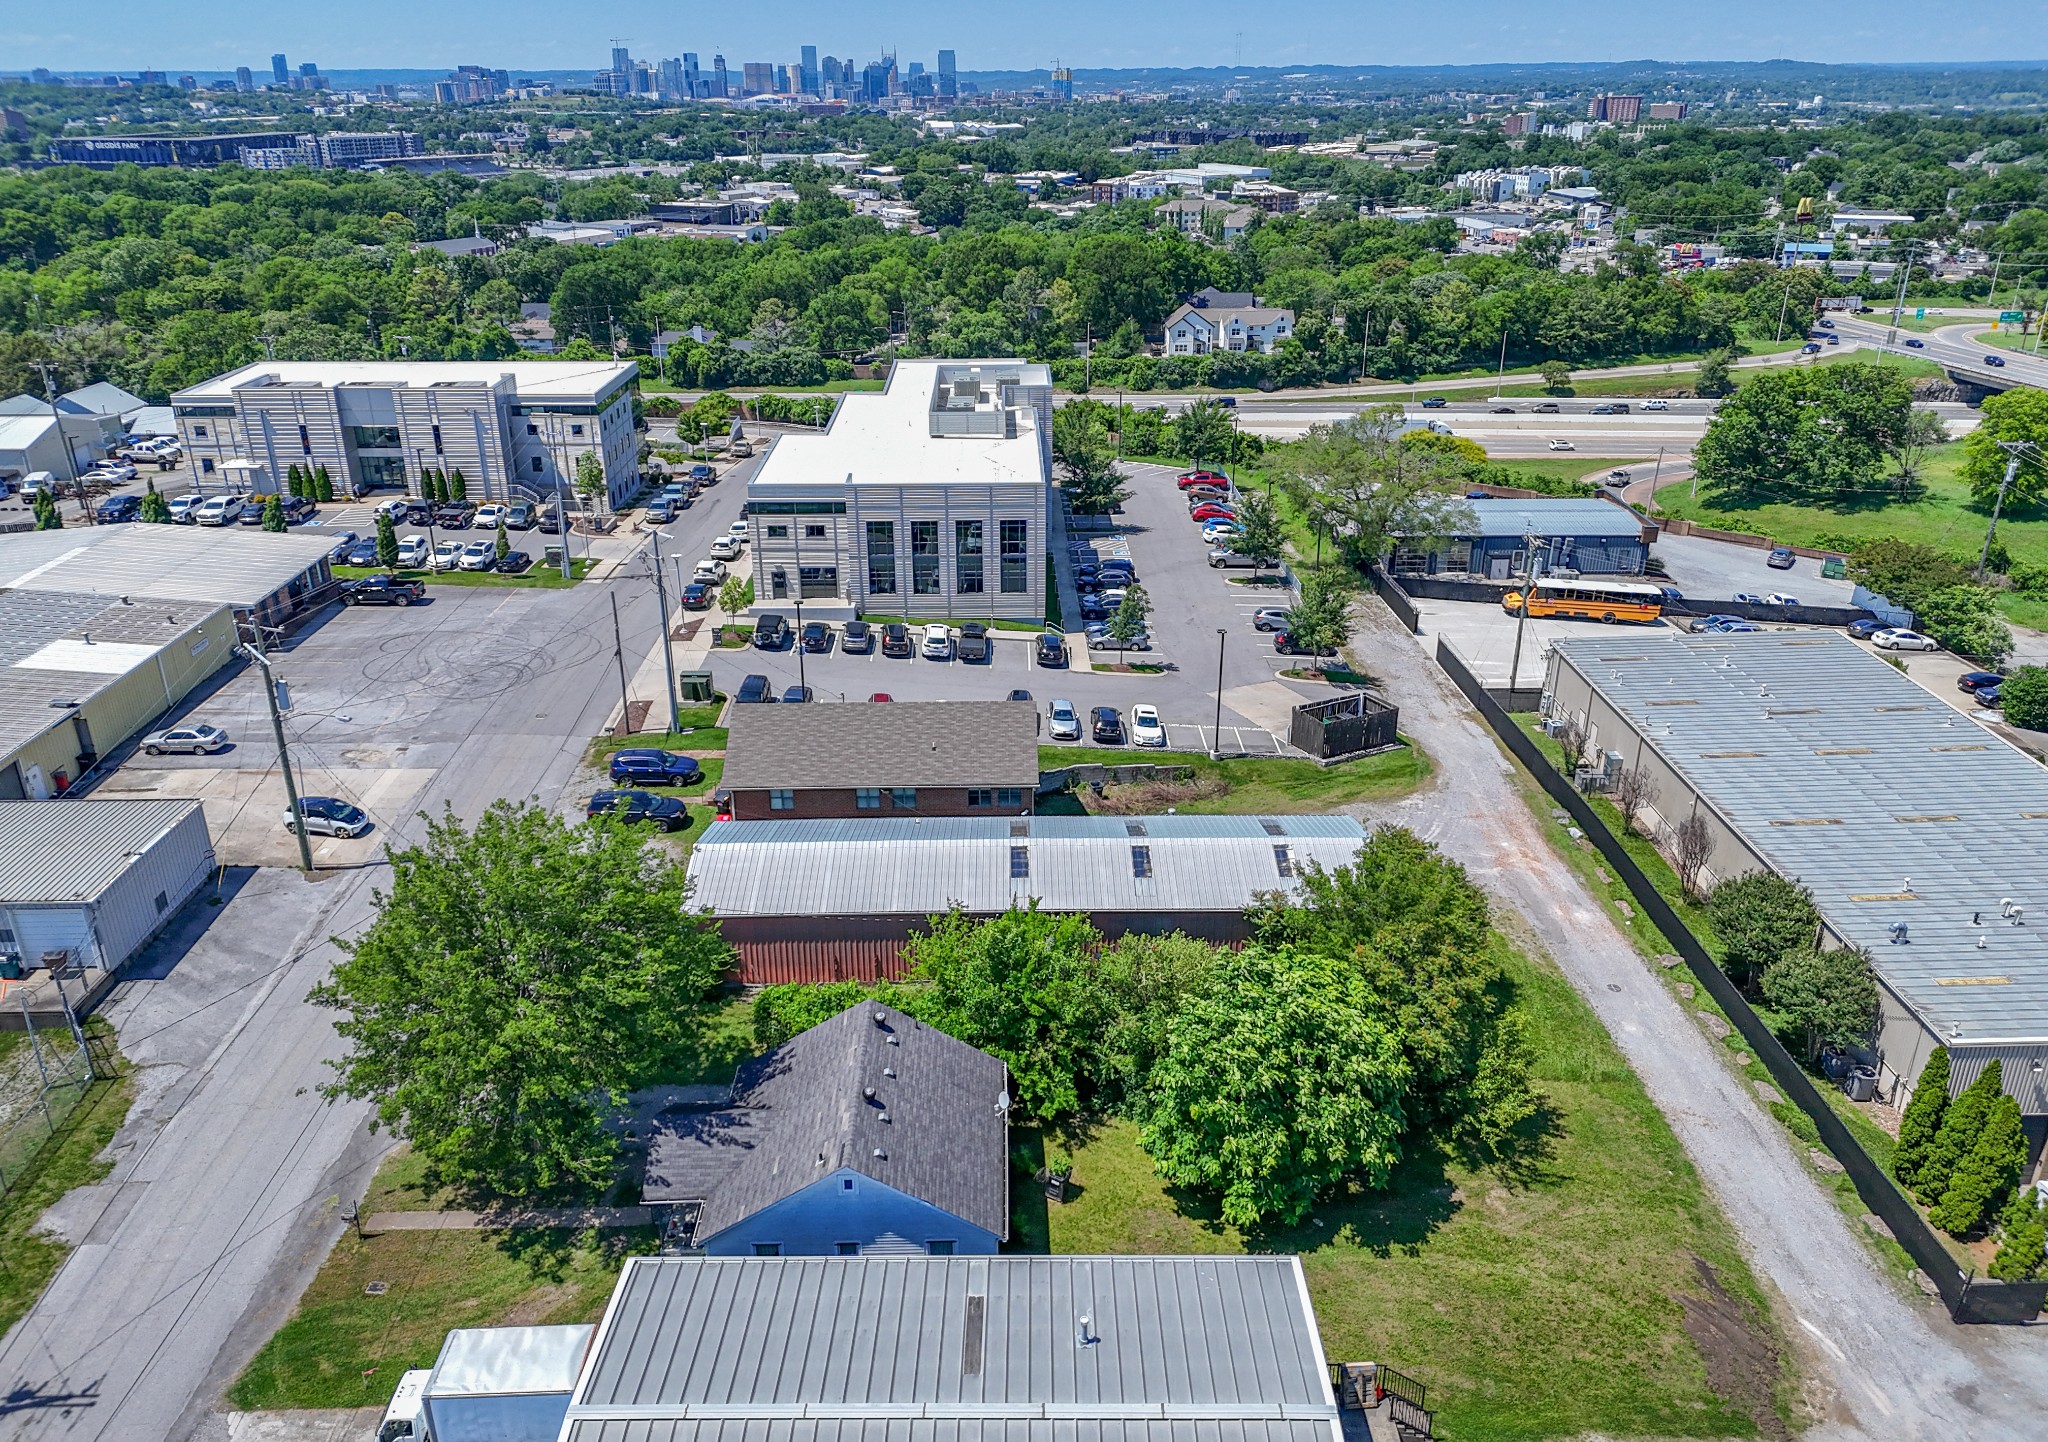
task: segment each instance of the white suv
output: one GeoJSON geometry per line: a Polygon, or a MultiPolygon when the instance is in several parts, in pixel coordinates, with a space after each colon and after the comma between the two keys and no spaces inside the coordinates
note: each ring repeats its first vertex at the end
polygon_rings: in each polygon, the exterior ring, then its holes
{"type": "Polygon", "coordinates": [[[193,517],[200,526],[225,526],[238,520],[244,508],[244,502],[239,495],[215,495],[208,498],[198,505],[193,517]]]}
{"type": "Polygon", "coordinates": [[[927,660],[949,660],[952,653],[952,639],[950,629],[943,624],[927,624],[923,629],[922,654],[927,660]]]}

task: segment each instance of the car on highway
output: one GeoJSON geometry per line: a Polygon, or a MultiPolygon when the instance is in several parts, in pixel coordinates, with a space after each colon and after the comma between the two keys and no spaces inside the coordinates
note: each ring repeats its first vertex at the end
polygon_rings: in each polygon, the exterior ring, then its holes
{"type": "Polygon", "coordinates": [[[1832,330],[1834,327],[1834,322],[1830,319],[1823,317],[1817,323],[1819,328],[1826,330],[1832,330]]]}
{"type": "Polygon", "coordinates": [[[885,623],[881,629],[881,650],[884,657],[907,658],[914,654],[915,646],[906,623],[885,623]]]}
{"type": "MultiPolygon", "coordinates": [[[[1446,398],[1438,396],[1425,399],[1421,403],[1422,408],[1429,409],[1447,408],[1448,402],[1446,398]]],[[[1134,711],[1134,720],[1136,714],[1134,711]]]]}
{"type": "MultiPolygon", "coordinates": [[[[331,564],[348,564],[348,555],[362,544],[362,539],[351,531],[342,531],[328,538],[332,543],[328,558],[331,564]]],[[[373,539],[370,543],[373,559],[375,543],[373,539]]]]}
{"type": "Polygon", "coordinates": [[[1986,687],[1998,685],[2005,678],[1996,672],[1978,670],[1965,672],[1957,678],[1957,689],[1967,693],[1975,693],[1986,687]]]}
{"type": "Polygon", "coordinates": [[[102,500],[94,509],[94,520],[99,523],[115,523],[133,521],[139,517],[141,506],[141,498],[131,495],[115,495],[102,500]]]}
{"type": "Polygon", "coordinates": [[[1796,562],[1796,555],[1790,547],[1779,546],[1772,549],[1766,559],[1767,566],[1773,569],[1786,570],[1792,569],[1796,562]]]}
{"type": "Polygon", "coordinates": [[[746,675],[731,699],[735,705],[746,704],[771,703],[776,700],[767,677],[759,674],[746,675]]]}
{"type": "Polygon", "coordinates": [[[1282,607],[1263,607],[1253,613],[1252,622],[1255,630],[1261,632],[1285,631],[1292,622],[1292,613],[1290,609],[1282,607]]]}
{"type": "Polygon", "coordinates": [[[1891,627],[1874,632],[1870,638],[1872,644],[1879,649],[1892,650],[1935,651],[1940,649],[1939,645],[1931,638],[1910,629],[1891,627]]]}
{"type": "Polygon", "coordinates": [[[1609,402],[1594,406],[1589,414],[1598,415],[1605,415],[1626,414],[1630,413],[1630,407],[1627,403],[1617,402],[1609,402]]]}
{"type": "Polygon", "coordinates": [[[1516,414],[1515,407],[1509,405],[1502,405],[1491,408],[1490,414],[1516,414]]]}
{"type": "Polygon", "coordinates": [[[977,621],[969,621],[960,625],[957,646],[958,657],[963,662],[985,662],[991,660],[991,649],[987,625],[977,621]]]}
{"type": "Polygon", "coordinates": [[[1275,559],[1268,557],[1259,557],[1221,547],[1213,547],[1208,554],[1208,565],[1215,569],[1263,569],[1275,564],[1275,559]]]}
{"type": "Polygon", "coordinates": [[[1921,349],[1925,349],[1925,342],[1921,339],[1909,337],[1904,340],[1903,344],[1908,348],[1921,349]]]}
{"type": "Polygon", "coordinates": [[[1863,616],[1852,622],[1845,628],[1848,635],[1856,639],[1868,639],[1878,631],[1888,628],[1889,623],[1872,616],[1863,616]]]}
{"type": "Polygon", "coordinates": [[[1997,368],[2005,368],[2006,362],[2003,357],[1986,353],[1983,358],[1984,364],[1997,368]]]}
{"type": "Polygon", "coordinates": [[[1134,745],[1164,749],[1167,744],[1167,737],[1164,725],[1156,708],[1148,704],[1140,704],[1132,708],[1130,716],[1130,739],[1134,745]]]}
{"type": "Polygon", "coordinates": [[[769,613],[757,618],[752,637],[752,644],[759,649],[779,650],[790,639],[790,628],[786,619],[779,614],[769,613]]]}
{"type": "Polygon", "coordinates": [[[889,704],[894,702],[893,694],[885,692],[874,692],[867,699],[870,704],[889,704]]]}
{"type": "Polygon", "coordinates": [[[425,586],[421,581],[398,578],[385,574],[346,583],[340,593],[341,600],[347,605],[390,605],[407,606],[425,599],[425,586]]]}
{"type": "Polygon", "coordinates": [[[441,504],[434,510],[434,521],[437,526],[446,529],[465,529],[470,526],[479,509],[476,504],[465,500],[453,500],[441,504]]]}
{"type": "Polygon", "coordinates": [[[492,570],[496,562],[495,543],[487,539],[479,539],[470,542],[462,547],[458,563],[460,569],[465,571],[480,572],[492,570]]]}
{"type": "Polygon", "coordinates": [[[1669,411],[1671,402],[1663,398],[1653,398],[1643,402],[1643,408],[1647,411],[1669,411]]]}
{"type": "Polygon", "coordinates": [[[1572,451],[1576,449],[1575,444],[1570,440],[1559,438],[1553,438],[1548,441],[1548,449],[1554,452],[1572,451]]]}
{"type": "Polygon", "coordinates": [[[1542,402],[1533,407],[1532,413],[1539,414],[1559,414],[1562,408],[1555,402],[1542,402]]]}
{"type": "Polygon", "coordinates": [[[324,835],[348,838],[358,837],[370,829],[371,819],[361,808],[338,798],[328,797],[301,797],[298,802],[298,818],[287,808],[282,814],[283,828],[288,831],[302,830],[308,835],[324,835]]]}
{"type": "Polygon", "coordinates": [[[494,530],[508,519],[509,507],[502,503],[493,502],[479,506],[472,519],[472,524],[479,529],[494,530]]]}
{"type": "Polygon", "coordinates": [[[714,593],[712,588],[705,583],[692,581],[684,587],[681,598],[682,607],[687,610],[704,610],[709,608],[712,602],[714,593]]]}
{"type": "Polygon", "coordinates": [[[442,540],[434,543],[426,562],[426,568],[432,572],[450,571],[459,567],[464,547],[463,543],[453,540],[442,540]]]}
{"type": "Polygon", "coordinates": [[[848,621],[843,624],[840,645],[843,654],[870,654],[874,647],[874,631],[869,623],[857,619],[848,621]]]}
{"type": "Polygon", "coordinates": [[[225,748],[229,743],[228,732],[208,724],[196,723],[152,732],[143,738],[141,746],[146,753],[153,756],[169,753],[198,754],[211,754],[225,748]]]}
{"type": "Polygon", "coordinates": [[[1190,514],[1190,519],[1198,523],[1216,519],[1235,520],[1235,513],[1232,508],[1213,502],[1206,502],[1195,507],[1190,514]]]}
{"type": "Polygon", "coordinates": [[[1817,342],[1808,342],[1800,347],[1800,353],[1809,355],[1818,354],[1822,348],[1817,342]]]}
{"type": "Polygon", "coordinates": [[[519,574],[533,566],[533,558],[529,553],[514,550],[495,562],[494,570],[504,574],[519,574]]]}
{"type": "Polygon", "coordinates": [[[424,564],[427,558],[429,542],[425,536],[414,534],[399,539],[397,555],[399,567],[409,569],[416,568],[424,564]]]}
{"type": "Polygon", "coordinates": [[[645,791],[635,790],[605,790],[595,793],[586,804],[586,818],[610,816],[627,823],[653,823],[668,832],[684,829],[690,824],[685,802],[675,797],[661,797],[645,791]]]}
{"type": "Polygon", "coordinates": [[[1839,336],[1829,334],[1824,339],[1825,345],[1835,346],[1840,344],[1840,340],[1839,336]]]}
{"type": "Polygon", "coordinates": [[[1067,665],[1069,659],[1066,640],[1063,634],[1053,631],[1045,631],[1037,636],[1034,649],[1036,663],[1041,666],[1056,667],[1067,665]]]}
{"type": "Polygon", "coordinates": [[[653,748],[623,748],[612,753],[608,768],[609,779],[616,784],[638,785],[695,785],[703,779],[702,767],[696,759],[674,752],[653,748]]]}
{"type": "Polygon", "coordinates": [[[1090,728],[1092,739],[1099,744],[1122,745],[1126,739],[1121,715],[1114,707],[1098,706],[1091,711],[1090,728]]]}
{"type": "Polygon", "coordinates": [[[1228,488],[1229,480],[1227,476],[1204,469],[1197,469],[1179,474],[1175,483],[1179,489],[1185,490],[1195,486],[1207,485],[1228,488]]]}
{"type": "Polygon", "coordinates": [[[942,624],[926,624],[922,629],[921,655],[927,660],[950,660],[952,653],[952,636],[948,627],[942,624]]]}
{"type": "Polygon", "coordinates": [[[833,638],[832,628],[824,622],[812,621],[804,623],[798,640],[803,650],[810,653],[823,653],[830,650],[833,638]]]}
{"type": "Polygon", "coordinates": [[[238,520],[244,508],[244,502],[239,495],[215,495],[205,499],[192,514],[195,522],[202,526],[226,526],[238,520]]]}
{"type": "Polygon", "coordinates": [[[740,558],[743,545],[739,539],[730,535],[725,535],[714,539],[709,548],[709,554],[711,558],[722,561],[731,561],[740,558]]]}
{"type": "Polygon", "coordinates": [[[537,523],[539,518],[539,508],[531,501],[516,501],[511,504],[506,513],[504,523],[509,530],[523,531],[532,529],[537,523]]]}

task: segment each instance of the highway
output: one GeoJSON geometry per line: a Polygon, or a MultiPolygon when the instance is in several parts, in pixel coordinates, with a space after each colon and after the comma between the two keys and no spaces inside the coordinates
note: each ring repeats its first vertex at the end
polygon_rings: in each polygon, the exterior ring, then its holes
{"type": "Polygon", "coordinates": [[[1833,315],[1833,329],[1849,344],[1929,360],[2002,386],[2025,385],[2048,389],[2048,356],[2038,356],[1988,345],[1974,338],[1977,332],[1989,329],[1983,320],[1947,325],[1925,335],[1890,327],[1888,312],[1882,311],[1869,316],[1833,315]],[[1987,356],[2003,362],[2002,366],[1989,364],[1987,356]]]}

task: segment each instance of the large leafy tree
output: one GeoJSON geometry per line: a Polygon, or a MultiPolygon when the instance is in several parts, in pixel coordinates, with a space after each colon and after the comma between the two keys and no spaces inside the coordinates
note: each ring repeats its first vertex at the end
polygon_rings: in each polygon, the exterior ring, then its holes
{"type": "Polygon", "coordinates": [[[1082,514],[1108,514],[1129,497],[1129,491],[1116,467],[1116,453],[1100,406],[1070,403],[1055,410],[1052,431],[1052,451],[1073,510],[1082,514]]]}
{"type": "Polygon", "coordinates": [[[1336,654],[1351,638],[1350,608],[1354,593],[1350,571],[1336,566],[1326,566],[1306,572],[1301,579],[1299,598],[1292,610],[1287,632],[1294,645],[1315,657],[1336,654]]]}
{"type": "Polygon", "coordinates": [[[1218,1193],[1225,1222],[1241,1227],[1302,1221],[1318,1195],[1346,1181],[1382,1186],[1398,1160],[1407,1072],[1400,1047],[1362,976],[1341,961],[1312,952],[1255,945],[1220,957],[1205,986],[1187,1001],[1169,1027],[1166,1053],[1154,1068],[1140,1141],[1168,1182],[1218,1193]]]}
{"type": "Polygon", "coordinates": [[[1694,452],[1697,474],[1716,496],[1748,504],[1768,495],[1790,495],[1821,499],[1845,495],[1867,485],[1883,458],[1915,435],[1910,386],[1897,371],[1854,362],[1806,369],[1777,368],[1756,375],[1720,406],[1694,452]]]}
{"type": "Polygon", "coordinates": [[[1765,968],[1761,984],[1766,1001],[1803,1034],[1808,1056],[1816,1056],[1823,1045],[1847,1045],[1865,1043],[1874,1031],[1880,1015],[1878,991],[1867,953],[1858,948],[1848,947],[1828,950],[1806,949],[1789,953],[1765,968]]]}
{"type": "Polygon", "coordinates": [[[1236,509],[1236,521],[1240,531],[1227,544],[1232,551],[1258,558],[1263,561],[1276,562],[1284,555],[1285,537],[1276,506],[1267,493],[1257,490],[1246,490],[1236,509]]]}
{"type": "Polygon", "coordinates": [[[1405,421],[1398,406],[1379,406],[1338,423],[1313,425],[1302,439],[1269,450],[1267,463],[1305,515],[1332,535],[1347,558],[1357,563],[1383,558],[1397,537],[1446,538],[1473,524],[1471,511],[1457,495],[1465,472],[1462,460],[1429,449],[1402,446],[1398,439],[1405,421]]]}
{"type": "Polygon", "coordinates": [[[711,922],[687,913],[683,867],[613,820],[575,826],[537,805],[499,801],[470,828],[451,812],[429,822],[424,841],[391,853],[391,888],[377,893],[377,915],[360,935],[341,943],[345,957],[312,999],[343,1014],[336,1028],[348,1046],[329,1094],[373,1101],[378,1122],[406,1137],[440,1179],[490,1195],[524,1197],[605,1186],[615,1171],[618,1141],[605,1122],[627,1093],[670,1076],[697,1036],[710,989],[730,964],[730,951],[711,922]]]}
{"type": "Polygon", "coordinates": [[[2030,504],[2048,492],[2048,392],[2031,386],[2019,386],[1983,401],[1980,424],[1963,440],[1963,461],[1957,472],[1979,502],[1989,504],[1999,491],[2010,457],[1999,443],[2030,443],[2033,450],[2022,452],[2006,502],[2007,509],[2030,504]]]}
{"type": "Polygon", "coordinates": [[[1215,401],[1200,401],[1184,409],[1168,426],[1168,435],[1175,452],[1196,465],[1225,461],[1234,454],[1234,429],[1229,410],[1215,401]]]}
{"type": "Polygon", "coordinates": [[[1811,948],[1819,931],[1820,917],[1809,890],[1768,871],[1756,871],[1720,882],[1707,897],[1708,918],[1722,947],[1721,965],[1739,983],[1747,985],[1766,968],[1793,951],[1811,948]]]}

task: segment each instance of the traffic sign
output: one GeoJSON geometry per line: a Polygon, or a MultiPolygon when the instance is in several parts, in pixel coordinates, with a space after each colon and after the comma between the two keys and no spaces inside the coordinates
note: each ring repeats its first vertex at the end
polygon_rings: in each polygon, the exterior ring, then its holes
{"type": "Polygon", "coordinates": [[[2000,313],[1999,320],[2001,324],[2024,324],[2025,314],[2021,311],[2005,311],[2000,313]]]}
{"type": "Polygon", "coordinates": [[[1926,311],[1925,307],[1920,307],[1916,309],[1915,316],[1916,319],[1926,319],[1926,311]]]}

